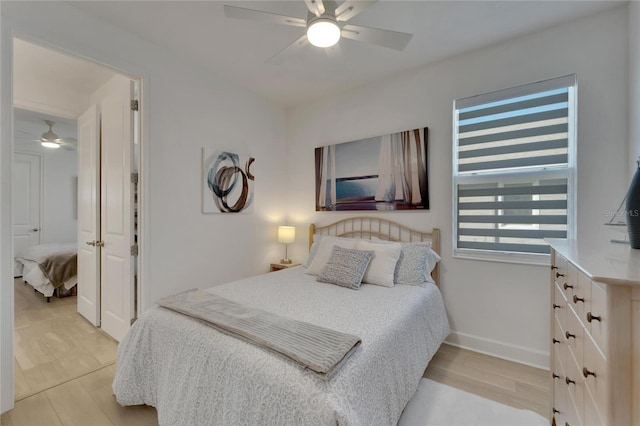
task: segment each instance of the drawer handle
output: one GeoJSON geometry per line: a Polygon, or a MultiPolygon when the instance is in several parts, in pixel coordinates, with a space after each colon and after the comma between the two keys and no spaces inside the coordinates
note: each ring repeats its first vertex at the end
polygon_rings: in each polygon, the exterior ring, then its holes
{"type": "Polygon", "coordinates": [[[554,373],[552,373],[552,378],[555,379],[561,378],[561,376],[554,373]]]}
{"type": "Polygon", "coordinates": [[[552,265],[551,266],[551,270],[554,271],[552,270],[557,270],[558,268],[558,266],[552,265]]]}
{"type": "Polygon", "coordinates": [[[595,316],[590,312],[588,312],[587,315],[587,321],[590,323],[594,320],[601,322],[601,316],[595,316]]]}
{"type": "Polygon", "coordinates": [[[553,308],[556,309],[562,308],[561,307],[561,305],[553,304],[553,308]]]}
{"type": "Polygon", "coordinates": [[[586,378],[591,375],[591,376],[596,377],[596,373],[594,372],[589,371],[585,366],[583,369],[583,376],[586,378]]]}
{"type": "Polygon", "coordinates": [[[575,304],[579,303],[577,302],[583,302],[583,304],[585,300],[584,298],[580,298],[576,295],[574,295],[573,298],[574,305],[575,304]]]}
{"type": "Polygon", "coordinates": [[[559,272],[556,272],[556,278],[563,277],[566,275],[559,272]]]}
{"type": "Polygon", "coordinates": [[[569,283],[564,283],[563,287],[565,291],[566,290],[569,288],[573,289],[575,287],[572,285],[567,284],[569,283]]]}
{"type": "Polygon", "coordinates": [[[566,384],[568,385],[572,384],[575,385],[575,381],[572,380],[567,377],[565,379],[566,384]]]}
{"type": "Polygon", "coordinates": [[[561,341],[557,339],[553,338],[552,340],[553,344],[560,343],[561,343],[561,341]]]}
{"type": "Polygon", "coordinates": [[[568,330],[567,332],[566,330],[565,335],[567,339],[572,338],[576,339],[576,335],[575,334],[571,334],[568,330]]]}

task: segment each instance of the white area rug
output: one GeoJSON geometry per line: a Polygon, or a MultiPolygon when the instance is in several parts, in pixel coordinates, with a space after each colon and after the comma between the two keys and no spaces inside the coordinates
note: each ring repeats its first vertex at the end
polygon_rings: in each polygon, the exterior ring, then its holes
{"type": "Polygon", "coordinates": [[[418,389],[412,399],[407,405],[399,421],[398,426],[430,426],[434,425],[451,426],[481,425],[492,426],[526,426],[549,425],[548,421],[538,414],[531,411],[514,408],[467,392],[426,379],[421,379],[418,389]]]}

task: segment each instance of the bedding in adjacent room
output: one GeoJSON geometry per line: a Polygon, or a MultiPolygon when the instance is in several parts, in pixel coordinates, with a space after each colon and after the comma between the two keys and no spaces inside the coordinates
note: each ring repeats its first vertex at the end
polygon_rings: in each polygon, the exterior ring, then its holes
{"type": "Polygon", "coordinates": [[[52,243],[42,244],[30,247],[22,252],[16,254],[15,260],[22,264],[22,277],[24,281],[32,286],[46,297],[52,297],[56,288],[64,287],[67,291],[77,284],[77,245],[74,241],[67,243],[52,243]]]}

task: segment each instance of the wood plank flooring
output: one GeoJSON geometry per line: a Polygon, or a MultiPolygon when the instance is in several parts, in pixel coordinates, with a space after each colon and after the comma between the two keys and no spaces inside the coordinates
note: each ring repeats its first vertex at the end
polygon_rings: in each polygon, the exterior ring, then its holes
{"type": "Polygon", "coordinates": [[[551,378],[549,371],[501,359],[448,345],[443,344],[430,363],[425,372],[424,377],[513,407],[531,410],[546,418],[549,414],[550,406],[551,378]]]}
{"type": "MultiPolygon", "coordinates": [[[[47,326],[41,322],[55,323],[55,318],[68,316],[75,313],[75,298],[55,299],[61,314],[31,312],[27,314],[22,313],[19,328],[30,327],[21,332],[19,337],[23,349],[34,348],[34,353],[24,358],[22,364],[32,367],[23,370],[16,355],[16,394],[23,396],[17,399],[14,409],[0,417],[0,426],[75,425],[158,425],[156,409],[148,406],[122,407],[115,401],[111,387],[115,371],[115,342],[111,342],[114,348],[110,349],[102,334],[80,317],[82,325],[72,326],[70,334],[59,332],[59,327],[51,325],[47,326]],[[35,377],[36,372],[56,377],[66,375],[62,383],[35,392],[26,376],[35,377]],[[77,368],[59,360],[64,355],[72,356],[75,349],[83,360],[77,368]],[[54,373],[44,373],[46,362],[39,362],[51,355],[56,361],[48,361],[54,373]],[[89,337],[83,344],[70,338],[74,335],[78,337],[89,337]],[[95,364],[88,356],[103,365],[94,368],[95,364]],[[42,342],[33,342],[34,338],[40,338],[42,342]]],[[[531,410],[547,417],[549,408],[550,372],[543,370],[443,344],[425,371],[424,377],[507,405],[531,410]]],[[[38,307],[31,302],[24,310],[36,311],[38,307]]],[[[32,292],[32,287],[18,283],[32,292]]],[[[18,300],[16,300],[16,317],[18,314],[18,300]]],[[[19,290],[29,300],[24,289],[19,290]]],[[[49,305],[54,306],[54,297],[49,305]]]]}

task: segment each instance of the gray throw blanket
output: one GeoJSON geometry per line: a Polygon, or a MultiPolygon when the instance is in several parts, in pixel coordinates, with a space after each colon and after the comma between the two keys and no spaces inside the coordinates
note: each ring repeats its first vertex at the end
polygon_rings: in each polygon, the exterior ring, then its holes
{"type": "Polygon", "coordinates": [[[198,289],[194,289],[161,299],[157,303],[161,306],[200,320],[222,332],[276,352],[290,359],[328,379],[332,377],[355,350],[361,342],[361,338],[304,322],[291,319],[238,303],[198,289]]]}
{"type": "Polygon", "coordinates": [[[41,258],[38,263],[39,268],[48,279],[54,288],[59,288],[69,279],[77,274],[77,254],[74,252],[60,252],[41,258]]]}

